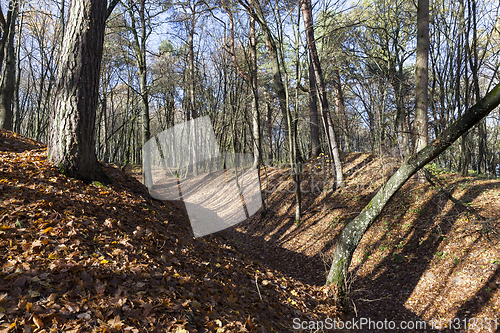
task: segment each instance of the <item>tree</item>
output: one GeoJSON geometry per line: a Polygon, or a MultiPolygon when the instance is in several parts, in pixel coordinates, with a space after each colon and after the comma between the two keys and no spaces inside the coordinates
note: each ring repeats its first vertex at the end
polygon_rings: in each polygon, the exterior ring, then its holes
{"type": "Polygon", "coordinates": [[[410,2],[405,0],[386,1],[382,0],[361,1],[362,6],[353,10],[350,21],[362,21],[352,31],[352,36],[346,39],[348,44],[343,47],[361,53],[363,57],[355,56],[350,59],[351,75],[360,85],[355,90],[364,90],[366,94],[358,103],[364,106],[368,106],[372,114],[368,113],[372,146],[378,148],[378,154],[398,151],[403,161],[412,154],[410,133],[411,123],[411,109],[408,97],[414,80],[410,80],[408,62],[415,54],[414,40],[415,36],[416,24],[414,5],[410,2]]]}
{"type": "Polygon", "coordinates": [[[339,154],[339,149],[336,142],[336,137],[332,122],[330,115],[328,100],[326,96],[326,90],[325,85],[314,36],[314,29],[312,15],[312,9],[311,0],[301,0],[301,6],[306,33],[306,37],[309,51],[310,59],[312,65],[317,89],[316,89],[320,102],[323,119],[324,128],[329,149],[330,157],[332,157],[335,165],[336,183],[337,187],[343,187],[344,183],[342,171],[342,167],[339,154]]]}
{"type": "MultiPolygon", "coordinates": [[[[428,137],[428,118],[427,114],[428,110],[428,64],[429,42],[429,0],[418,0],[417,19],[418,24],[417,37],[416,83],[415,94],[415,105],[416,109],[415,114],[415,123],[416,135],[415,150],[418,151],[422,149],[427,145],[428,137]]],[[[420,173],[419,178],[422,183],[425,182],[425,176],[420,173]]]]}
{"type": "Polygon", "coordinates": [[[260,125],[259,102],[258,86],[257,63],[256,21],[251,12],[249,15],[249,51],[250,55],[248,61],[248,74],[244,73],[238,64],[235,46],[235,25],[232,10],[225,1],[222,1],[222,7],[228,15],[229,20],[230,38],[230,44],[229,51],[234,65],[239,74],[243,77],[249,86],[252,93],[251,107],[252,111],[251,117],[252,121],[252,137],[254,157],[253,167],[260,170],[261,154],[261,144],[260,125]]]}
{"type": "Polygon", "coordinates": [[[308,67],[309,75],[309,109],[310,127],[311,149],[311,157],[316,158],[320,155],[321,151],[321,147],[319,138],[318,111],[317,104],[317,99],[316,82],[313,67],[309,57],[309,63],[308,67]]]}
{"type": "MultiPolygon", "coordinates": [[[[148,83],[147,48],[147,41],[152,31],[152,27],[151,16],[158,15],[159,12],[152,13],[152,8],[146,8],[146,0],[142,0],[136,1],[128,0],[127,5],[127,11],[129,15],[130,23],[129,28],[133,36],[133,40],[131,48],[133,49],[139,74],[140,98],[141,99],[142,131],[141,142],[143,147],[151,137],[150,122],[150,111],[149,98],[150,96],[148,83]]],[[[143,180],[145,184],[152,184],[150,163],[143,163],[143,180]]],[[[144,159],[150,159],[149,152],[146,150],[142,152],[145,153],[144,159]]]]}
{"type": "Polygon", "coordinates": [[[342,231],[336,244],[334,258],[327,279],[327,285],[333,284],[337,287],[339,299],[342,303],[345,301],[345,293],[346,291],[345,278],[355,250],[364,234],[377,218],[383,209],[391,199],[396,192],[405,184],[407,180],[427,164],[433,160],[449,147],[454,142],[471,128],[485,117],[500,104],[500,82],[482,99],[454,122],[447,127],[440,137],[424,148],[411,156],[382,187],[357,217],[346,225],[342,231]]]}
{"type": "MultiPolygon", "coordinates": [[[[429,49],[429,0],[418,0],[417,19],[418,24],[417,37],[417,64],[416,73],[415,96],[415,127],[416,131],[415,150],[418,151],[427,146],[428,130],[427,111],[428,107],[427,98],[428,75],[429,49]]],[[[425,177],[421,180],[425,181],[425,177]]]]}
{"type": "Polygon", "coordinates": [[[113,1],[107,9],[107,0],[74,0],[70,3],[68,20],[63,39],[58,72],[59,73],[56,91],[54,110],[51,116],[51,120],[48,144],[48,157],[57,167],[59,171],[69,176],[88,181],[94,180],[107,181],[107,177],[101,168],[96,158],[94,133],[102,53],[106,20],[117,2],[113,1]]]}
{"type": "Polygon", "coordinates": [[[0,7],[0,26],[2,33],[0,41],[0,73],[2,73],[0,80],[0,128],[10,130],[12,129],[13,111],[13,102],[15,86],[15,72],[16,66],[14,40],[15,39],[16,21],[19,10],[19,0],[10,0],[8,6],[9,5],[6,20],[0,7]]]}

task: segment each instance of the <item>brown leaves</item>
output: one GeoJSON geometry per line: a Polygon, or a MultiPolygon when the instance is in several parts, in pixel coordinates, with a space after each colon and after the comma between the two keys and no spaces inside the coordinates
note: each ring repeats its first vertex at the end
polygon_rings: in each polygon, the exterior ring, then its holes
{"type": "Polygon", "coordinates": [[[105,166],[105,170],[113,180],[112,184],[105,187],[89,184],[60,175],[46,160],[45,150],[0,153],[0,187],[0,213],[3,219],[0,223],[0,256],[0,331],[12,329],[39,331],[89,332],[94,329],[103,332],[121,331],[135,333],[151,330],[155,327],[167,327],[174,332],[260,331],[271,331],[290,331],[273,323],[280,316],[294,316],[294,312],[287,304],[288,292],[276,287],[282,282],[280,274],[273,272],[270,277],[259,275],[259,281],[266,279],[274,282],[261,290],[263,301],[259,297],[255,284],[255,273],[266,270],[242,257],[218,238],[193,241],[187,217],[181,206],[151,200],[145,188],[138,182],[116,168],[105,166]]]}
{"type": "Polygon", "coordinates": [[[33,321],[38,329],[40,329],[44,327],[44,322],[39,318],[35,315],[34,315],[32,319],[33,319],[33,321]]]}
{"type": "Polygon", "coordinates": [[[109,326],[113,329],[119,329],[123,326],[123,322],[120,320],[120,316],[116,316],[112,319],[111,319],[107,322],[109,326]]]}

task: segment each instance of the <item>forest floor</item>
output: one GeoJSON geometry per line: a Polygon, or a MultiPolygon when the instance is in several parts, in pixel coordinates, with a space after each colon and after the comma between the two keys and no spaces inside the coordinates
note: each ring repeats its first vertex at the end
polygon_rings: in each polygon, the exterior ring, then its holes
{"type": "MultiPolygon", "coordinates": [[[[464,330],[479,332],[500,332],[500,180],[483,177],[464,177],[438,169],[434,166],[430,168],[434,184],[420,184],[415,178],[410,180],[395,196],[363,238],[354,255],[350,269],[351,275],[348,280],[349,306],[343,318],[368,319],[381,325],[385,320],[394,322],[397,329],[403,321],[414,323],[425,321],[427,329],[438,328],[442,331],[459,332],[464,330]]],[[[353,153],[342,156],[346,187],[332,192],[331,166],[325,156],[306,163],[303,171],[302,222],[296,223],[294,187],[287,169],[269,168],[262,173],[263,192],[267,195],[268,212],[264,217],[257,215],[234,228],[221,232],[222,236],[230,241],[238,251],[243,252],[290,277],[312,286],[324,285],[333,255],[335,239],[346,224],[360,213],[382,185],[398,168],[397,161],[387,158],[383,160],[372,154],[353,153]]],[[[387,329],[378,330],[362,329],[356,331],[392,331],[387,329]]]]}
{"type": "Polygon", "coordinates": [[[426,321],[427,332],[440,323],[442,330],[458,332],[465,323],[474,331],[491,331],[496,319],[500,325],[500,242],[498,235],[500,212],[500,180],[479,177],[462,177],[433,169],[444,189],[463,203],[456,204],[436,186],[409,181],[398,193],[364,237],[354,256],[349,281],[349,306],[347,312],[339,313],[324,286],[335,238],[345,224],[360,212],[388,176],[396,170],[397,163],[389,159],[382,160],[371,154],[352,153],[343,156],[346,187],[332,192],[328,160],[323,156],[304,165],[303,221],[296,223],[293,189],[287,168],[268,167],[261,172],[265,199],[269,208],[265,216],[259,213],[234,228],[194,240],[184,206],[180,203],[153,200],[131,171],[128,175],[112,165],[104,168],[113,181],[110,185],[84,183],[61,175],[46,159],[46,147],[12,132],[0,130],[0,292],[0,332],[247,332],[294,332],[294,317],[311,326],[305,332],[315,332],[315,323],[327,319],[350,320],[363,318],[380,323],[384,321],[426,321]]]}
{"type": "Polygon", "coordinates": [[[321,286],[311,286],[254,260],[234,249],[223,237],[216,235],[194,239],[184,206],[179,203],[153,200],[140,182],[114,166],[105,166],[106,173],[113,180],[109,186],[96,182],[89,184],[61,175],[47,160],[46,146],[11,132],[0,130],[0,332],[291,332],[294,317],[304,321],[338,317],[337,311],[321,286]]]}

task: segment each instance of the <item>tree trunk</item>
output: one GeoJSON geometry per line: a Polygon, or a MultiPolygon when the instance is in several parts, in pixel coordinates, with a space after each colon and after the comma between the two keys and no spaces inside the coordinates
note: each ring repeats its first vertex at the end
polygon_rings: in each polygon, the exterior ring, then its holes
{"type": "MultiPolygon", "coordinates": [[[[141,103],[142,111],[142,146],[144,146],[149,140],[151,136],[150,129],[149,104],[149,94],[147,82],[146,44],[146,27],[147,23],[145,19],[145,0],[140,0],[140,6],[139,15],[141,27],[140,52],[140,62],[139,66],[140,84],[141,103]]],[[[143,163],[143,182],[146,184],[152,184],[151,163],[143,163]]],[[[148,160],[151,158],[149,150],[143,158],[144,159],[148,160]]]]}
{"type": "Polygon", "coordinates": [[[346,290],[345,279],[354,252],[364,234],[376,219],[395,193],[405,184],[408,179],[424,166],[442,153],[454,142],[487,115],[500,104],[500,84],[496,84],[498,85],[491,91],[480,101],[460,117],[445,130],[440,137],[432,142],[432,144],[417,152],[407,160],[385,184],[356,218],[346,225],[342,231],[336,244],[334,258],[327,279],[327,285],[334,284],[337,288],[339,298],[341,302],[345,302],[345,294],[346,290]]]}
{"type": "Polygon", "coordinates": [[[343,134],[345,149],[346,151],[350,151],[351,147],[349,135],[349,129],[348,120],[342,86],[339,69],[334,69],[335,80],[336,100],[336,104],[339,116],[342,122],[343,130],[344,136],[343,134]]]}
{"type": "MultiPolygon", "coordinates": [[[[471,69],[473,77],[473,81],[474,97],[476,101],[480,99],[479,76],[479,60],[477,42],[478,44],[477,29],[477,15],[476,0],[472,0],[472,3],[469,2],[470,11],[472,11],[473,20],[472,25],[473,35],[472,50],[471,55],[469,59],[471,65],[471,69]]],[[[478,125],[478,148],[477,169],[476,171],[480,174],[484,172],[485,173],[487,169],[486,153],[487,149],[486,145],[487,139],[487,132],[486,121],[481,121],[478,125]]]]}
{"type": "Polygon", "coordinates": [[[57,167],[59,171],[69,176],[88,181],[94,180],[107,181],[108,179],[97,161],[95,150],[95,121],[98,102],[100,71],[105,28],[106,10],[106,0],[79,0],[71,2],[67,27],[65,32],[63,46],[61,53],[58,72],[59,74],[56,93],[54,110],[51,117],[48,145],[48,152],[49,158],[57,167]]]}
{"type": "Polygon", "coordinates": [[[268,145],[269,149],[268,150],[268,163],[272,163],[273,159],[273,152],[272,139],[273,133],[272,135],[273,129],[272,109],[269,101],[266,101],[267,113],[267,127],[268,145]]]}
{"type": "Polygon", "coordinates": [[[288,131],[292,130],[288,127],[288,114],[287,110],[288,106],[286,101],[287,95],[283,84],[277,46],[270,30],[264,18],[263,12],[258,0],[251,0],[251,3],[254,10],[250,13],[259,24],[263,32],[269,54],[273,76],[273,81],[277,94],[281,112],[285,125],[284,134],[287,141],[288,139],[288,131]]]}
{"type": "Polygon", "coordinates": [[[15,82],[16,62],[14,42],[15,38],[16,23],[19,7],[19,1],[9,1],[9,9],[7,22],[3,32],[2,38],[4,41],[2,43],[5,49],[4,53],[5,55],[5,63],[1,79],[0,88],[0,128],[12,130],[13,124],[13,103],[15,87],[15,82]]]}
{"type": "MultiPolygon", "coordinates": [[[[417,37],[417,49],[416,74],[415,123],[416,134],[415,149],[417,152],[424,148],[427,144],[428,140],[428,65],[429,39],[429,0],[418,0],[417,20],[418,24],[417,37]]],[[[422,172],[419,176],[419,180],[421,183],[425,182],[425,176],[422,172]]]]}
{"type": "Polygon", "coordinates": [[[335,165],[336,183],[337,187],[343,187],[344,184],[341,161],[340,160],[339,149],[337,145],[335,132],[331,121],[328,101],[326,95],[326,89],[317,51],[315,41],[313,25],[311,0],[301,0],[301,6],[305,28],[308,47],[316,82],[318,96],[319,96],[325,132],[330,152],[330,159],[332,156],[335,165]]]}
{"type": "Polygon", "coordinates": [[[316,82],[311,60],[308,67],[309,69],[309,104],[310,126],[311,148],[311,158],[317,158],[321,152],[321,146],[319,136],[318,114],[317,99],[317,95],[316,82]]]}
{"type": "MultiPolygon", "coordinates": [[[[15,108],[14,117],[13,131],[19,134],[21,127],[21,106],[19,90],[20,90],[21,70],[20,52],[21,48],[21,38],[18,38],[17,42],[16,51],[16,77],[15,81],[14,104],[14,110],[15,108]]],[[[24,16],[22,13],[21,16],[19,26],[19,32],[21,32],[23,26],[24,16]]]]}
{"type": "MultiPolygon", "coordinates": [[[[260,129],[259,108],[258,83],[257,78],[257,67],[256,30],[255,32],[256,24],[255,19],[250,15],[250,35],[249,39],[250,45],[250,81],[252,92],[252,117],[253,139],[253,145],[254,157],[253,168],[260,168],[261,141],[260,129]]],[[[259,175],[260,178],[260,172],[259,175]]]]}
{"type": "MultiPolygon", "coordinates": [[[[465,50],[463,59],[464,65],[464,73],[460,73],[460,63],[458,63],[457,84],[457,89],[459,92],[461,84],[460,80],[463,75],[465,86],[462,93],[465,95],[464,101],[465,100],[464,104],[465,108],[469,107],[470,101],[470,89],[468,67],[468,63],[471,56],[470,53],[469,37],[470,33],[470,20],[467,20],[467,27],[464,33],[459,36],[465,43],[465,50]]],[[[461,151],[461,156],[459,166],[461,176],[466,177],[468,174],[468,170],[470,162],[470,154],[468,133],[464,133],[460,143],[461,151]]],[[[465,7],[463,1],[464,0],[460,0],[460,17],[464,17],[465,21],[465,7]]],[[[459,104],[458,110],[460,116],[461,111],[462,111],[459,104]]],[[[461,96],[458,92],[456,98],[461,99],[461,96]]]]}
{"type": "MultiPolygon", "coordinates": [[[[150,138],[149,96],[147,80],[146,42],[147,38],[147,34],[146,30],[147,24],[145,14],[146,16],[145,0],[140,0],[138,4],[139,6],[137,13],[139,17],[139,22],[140,26],[138,27],[136,23],[134,3],[129,0],[129,5],[128,10],[131,21],[131,29],[134,39],[135,56],[139,74],[140,95],[141,103],[142,128],[141,144],[143,148],[150,138]]],[[[143,149],[143,167],[142,173],[143,179],[143,183],[149,186],[152,184],[152,178],[150,166],[152,164],[144,161],[149,161],[151,157],[149,149],[143,149]]]]}

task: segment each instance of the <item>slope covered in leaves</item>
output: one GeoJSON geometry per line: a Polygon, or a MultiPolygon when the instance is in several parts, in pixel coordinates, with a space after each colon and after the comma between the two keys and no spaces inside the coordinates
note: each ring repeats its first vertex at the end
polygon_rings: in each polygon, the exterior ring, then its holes
{"type": "MultiPolygon", "coordinates": [[[[461,332],[465,324],[474,331],[489,332],[500,330],[500,179],[481,176],[462,177],[430,165],[432,183],[420,184],[412,179],[396,194],[377,220],[364,236],[354,255],[350,268],[351,275],[347,281],[349,293],[349,318],[369,318],[374,321],[425,321],[427,329],[440,326],[444,331],[461,332]]],[[[346,223],[358,215],[398,166],[398,162],[389,158],[381,159],[374,154],[353,153],[342,156],[346,188],[332,190],[332,176],[328,158],[324,156],[305,164],[302,177],[303,201],[303,219],[299,224],[295,220],[294,188],[287,168],[267,168],[261,177],[269,208],[266,217],[262,220],[255,216],[233,229],[226,230],[222,234],[233,242],[235,247],[251,256],[262,260],[289,276],[313,285],[324,285],[335,246],[335,240],[346,223]]]]}
{"type": "Polygon", "coordinates": [[[316,320],[337,315],[322,288],[309,286],[248,258],[236,251],[221,236],[211,236],[194,240],[183,208],[179,203],[155,201],[150,198],[146,190],[139,182],[112,166],[103,167],[113,183],[105,186],[99,183],[87,184],[60,174],[46,159],[46,148],[41,144],[7,131],[0,131],[0,256],[0,332],[149,332],[290,332],[294,317],[316,320]]]}

